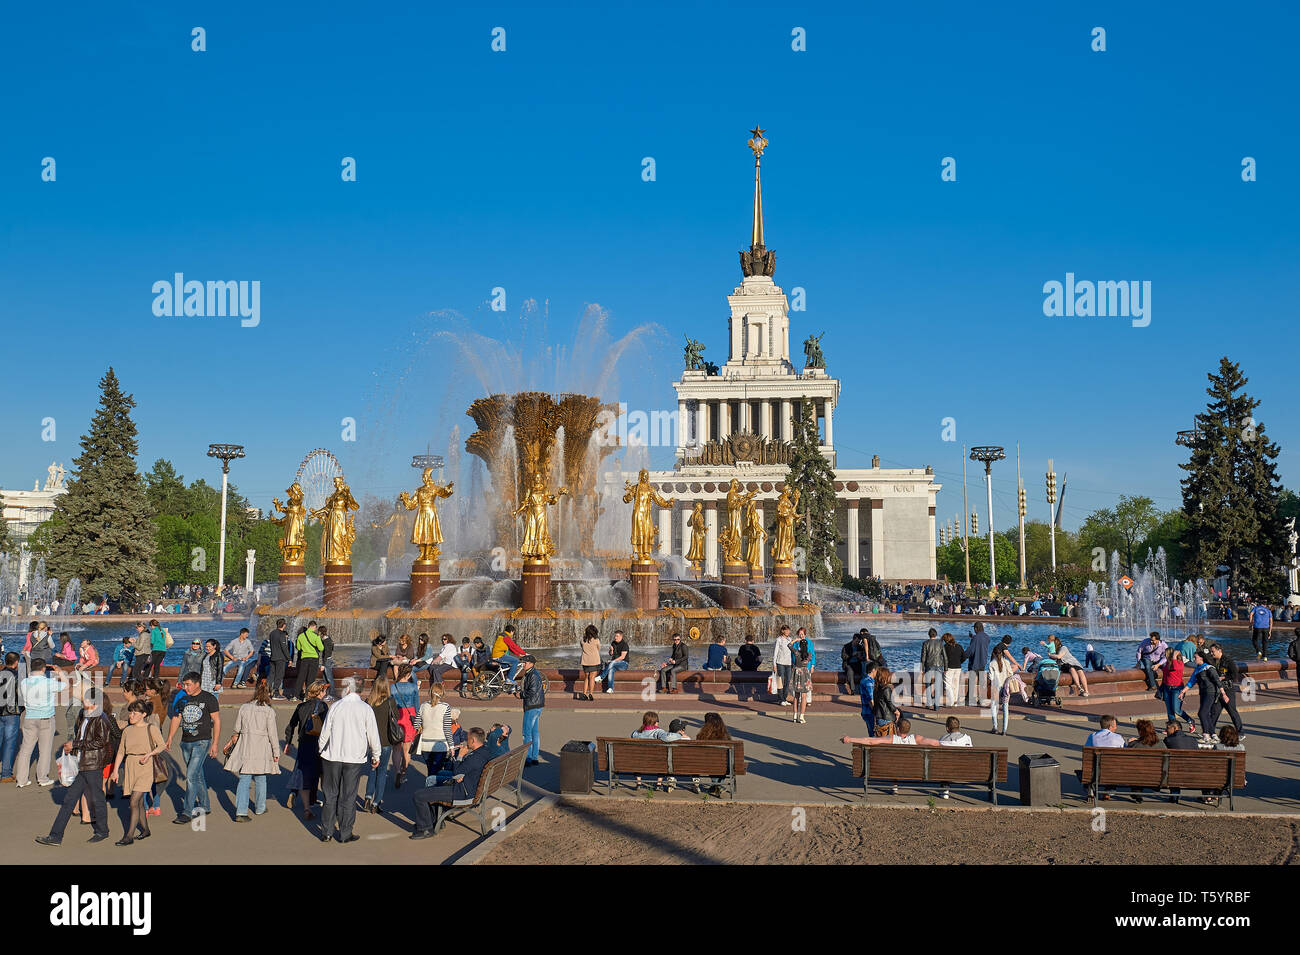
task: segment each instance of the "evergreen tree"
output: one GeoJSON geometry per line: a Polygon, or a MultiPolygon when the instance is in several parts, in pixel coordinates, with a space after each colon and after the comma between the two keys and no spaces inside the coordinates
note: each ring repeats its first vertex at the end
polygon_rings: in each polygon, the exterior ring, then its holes
{"type": "Polygon", "coordinates": [[[1238,365],[1223,357],[1217,374],[1209,374],[1207,411],[1197,417],[1197,436],[1191,441],[1189,462],[1179,465],[1188,475],[1181,481],[1187,529],[1187,565],[1194,574],[1209,579],[1219,575],[1219,567],[1225,567],[1234,593],[1245,591],[1253,597],[1274,600],[1281,596],[1284,580],[1281,568],[1287,557],[1288,546],[1280,508],[1281,488],[1276,469],[1277,446],[1266,438],[1264,426],[1253,417],[1260,403],[1244,392],[1247,382],[1238,365]]]}
{"type": "Polygon", "coordinates": [[[787,484],[800,492],[798,511],[804,514],[804,519],[795,523],[795,545],[804,551],[808,576],[814,581],[826,585],[838,586],[842,579],[842,563],[836,552],[836,544],[839,538],[836,523],[836,498],[834,490],[834,473],[828,460],[819,449],[820,442],[812,404],[806,397],[801,402],[801,416],[795,431],[787,484]]]}
{"type": "Polygon", "coordinates": [[[8,526],[8,522],[3,517],[4,504],[3,495],[0,493],[0,552],[6,552],[15,549],[15,543],[12,538],[8,526]]]}
{"type": "Polygon", "coordinates": [[[131,396],[123,392],[111,366],[100,382],[101,400],[89,429],[80,442],[82,453],[75,459],[76,477],[69,483],[67,493],[58,497],[49,540],[47,562],[50,573],[65,581],[74,576],[81,578],[84,593],[91,595],[107,594],[111,600],[132,606],[150,595],[158,580],[153,561],[156,547],[153,515],[135,459],[138,452],[137,430],[130,413],[136,404],[131,396]]]}

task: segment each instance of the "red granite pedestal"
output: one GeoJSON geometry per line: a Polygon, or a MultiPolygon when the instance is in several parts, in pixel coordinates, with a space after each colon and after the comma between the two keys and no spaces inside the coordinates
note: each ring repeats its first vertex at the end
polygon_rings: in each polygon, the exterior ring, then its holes
{"type": "Polygon", "coordinates": [[[657,565],[652,559],[647,561],[633,561],[630,568],[630,579],[635,605],[638,610],[657,610],[659,605],[659,577],[657,565]]]}
{"type": "Polygon", "coordinates": [[[536,561],[526,560],[522,569],[521,588],[522,592],[521,609],[534,612],[548,609],[549,602],[551,571],[549,562],[545,560],[536,561]]]}
{"type": "Polygon", "coordinates": [[[776,564],[773,569],[771,578],[772,586],[772,602],[778,606],[787,607],[793,607],[798,606],[798,579],[792,564],[776,564]]]}
{"type": "Polygon", "coordinates": [[[352,567],[350,563],[326,565],[324,571],[324,605],[326,609],[335,610],[342,610],[351,609],[352,593],[352,567]]]}
{"type": "Polygon", "coordinates": [[[747,565],[742,563],[736,564],[724,564],[722,572],[722,583],[729,586],[723,588],[721,595],[722,606],[727,609],[743,609],[748,606],[749,596],[750,573],[747,565]]]}
{"type": "Polygon", "coordinates": [[[432,599],[440,584],[440,569],[437,561],[424,561],[416,560],[412,565],[410,576],[410,609],[426,609],[432,604],[432,599]]]}
{"type": "Polygon", "coordinates": [[[279,588],[276,602],[280,605],[293,604],[300,600],[306,589],[305,565],[301,564],[282,564],[279,574],[279,588]]]}

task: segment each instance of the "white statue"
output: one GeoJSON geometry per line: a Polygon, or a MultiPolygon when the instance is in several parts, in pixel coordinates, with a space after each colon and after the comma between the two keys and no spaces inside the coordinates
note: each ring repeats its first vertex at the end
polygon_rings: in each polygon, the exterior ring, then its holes
{"type": "Polygon", "coordinates": [[[62,465],[52,462],[47,471],[47,480],[45,486],[45,490],[59,490],[63,489],[66,470],[62,465]]]}

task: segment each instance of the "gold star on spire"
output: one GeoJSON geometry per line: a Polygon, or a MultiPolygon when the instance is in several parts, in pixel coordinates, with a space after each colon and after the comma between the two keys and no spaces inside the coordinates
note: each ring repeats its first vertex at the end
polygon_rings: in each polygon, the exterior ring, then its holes
{"type": "Polygon", "coordinates": [[[763,137],[765,130],[756,124],[755,128],[750,131],[752,138],[748,141],[748,145],[755,155],[756,159],[760,159],[764,150],[768,144],[768,140],[763,137]]]}

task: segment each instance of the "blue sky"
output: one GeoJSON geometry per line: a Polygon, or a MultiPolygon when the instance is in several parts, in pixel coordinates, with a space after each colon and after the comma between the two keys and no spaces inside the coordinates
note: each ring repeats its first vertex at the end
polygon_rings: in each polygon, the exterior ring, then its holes
{"type": "MultiPolygon", "coordinates": [[[[806,289],[808,311],[793,314],[792,345],[823,330],[829,371],[844,381],[835,432],[842,465],[934,466],[942,483],[940,520],[960,513],[960,446],[941,440],[942,418],[956,418],[958,443],[1021,445],[1032,513],[1045,517],[1041,479],[1049,456],[1069,479],[1066,526],[1127,492],[1177,506],[1180,451],[1172,438],[1204,404],[1205,375],[1224,353],[1242,362],[1290,486],[1300,485],[1300,426],[1294,418],[1298,258],[1294,35],[1299,17],[1285,4],[817,4],[547,5],[133,4],[83,9],[16,7],[0,44],[5,141],[0,156],[0,316],[10,376],[0,434],[0,487],[29,488],[53,457],[70,466],[109,363],[137,399],[142,465],[168,456],[187,477],[219,478],[206,444],[235,441],[249,449],[231,476],[262,507],[287,485],[306,450],[332,448],[360,493],[389,495],[413,482],[410,454],[444,448],[478,386],[437,330],[451,327],[564,348],[548,360],[583,379],[595,359],[575,337],[585,307],[600,304],[615,337],[650,323],[606,397],[641,409],[672,408],[683,332],[704,340],[711,360],[726,360],[727,295],[740,277],[736,251],[748,244],[752,165],[745,132],[759,121],[772,142],[764,159],[765,220],[779,285],[806,289]],[[1095,280],[1150,280],[1153,321],[1044,317],[1042,284],[1069,273],[1095,280]],[[180,271],[189,278],[261,281],[261,320],[155,317],[151,285],[180,271]],[[1258,182],[1241,182],[1242,157],[1257,158],[1258,182]],[[957,159],[957,182],[940,182],[943,156],[957,159]],[[342,157],[356,157],[357,182],[340,181],[342,157]],[[57,442],[41,442],[42,418],[57,419],[57,442]],[[206,28],[207,52],[190,50],[193,26],[206,28]],[[342,418],[357,419],[358,441],[341,441],[342,418]],[[1094,26],[1106,28],[1106,53],[1089,49],[1094,26]],[[57,160],[56,182],[40,181],[44,156],[57,160]],[[493,287],[506,289],[506,312],[489,308],[493,287]],[[791,50],[793,28],[807,30],[807,51],[791,50]],[[496,26],[506,29],[506,52],[489,48],[496,26]],[[640,178],[645,156],[655,158],[656,181],[640,178]]],[[[1014,468],[995,470],[997,524],[1014,521],[1014,468]]]]}

